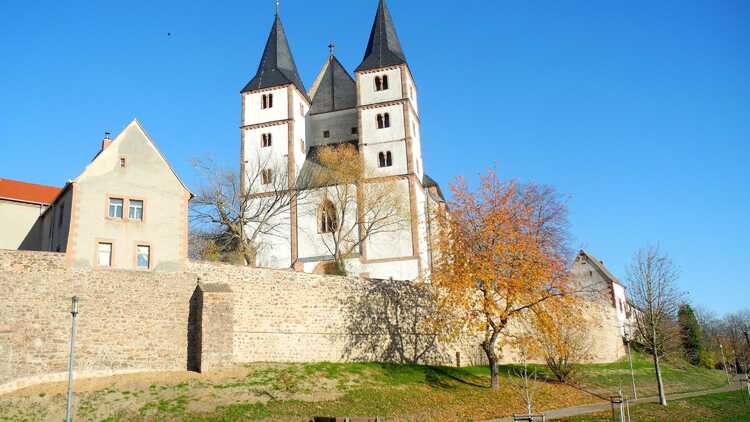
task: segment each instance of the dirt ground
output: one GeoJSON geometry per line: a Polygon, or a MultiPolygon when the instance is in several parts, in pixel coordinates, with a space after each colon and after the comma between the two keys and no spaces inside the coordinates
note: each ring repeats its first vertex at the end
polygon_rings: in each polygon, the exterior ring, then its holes
{"type": "MultiPolygon", "coordinates": [[[[74,381],[74,419],[84,421],[114,420],[116,416],[127,416],[126,419],[149,419],[149,415],[182,407],[189,412],[210,412],[220,406],[241,402],[251,403],[266,402],[270,400],[295,400],[308,401],[333,400],[339,397],[335,383],[324,380],[307,380],[302,386],[297,379],[289,381],[292,385],[284,386],[284,374],[290,371],[291,365],[256,364],[207,372],[202,374],[183,371],[175,372],[152,372],[121,375],[102,378],[78,379],[74,381]]],[[[0,421],[60,421],[65,419],[67,382],[58,382],[28,387],[0,397],[0,421]]]]}

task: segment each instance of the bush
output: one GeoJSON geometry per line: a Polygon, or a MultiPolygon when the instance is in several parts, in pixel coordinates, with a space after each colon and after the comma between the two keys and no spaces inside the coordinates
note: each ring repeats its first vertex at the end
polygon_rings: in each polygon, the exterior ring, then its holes
{"type": "Polygon", "coordinates": [[[717,364],[713,353],[709,351],[704,350],[699,353],[699,366],[709,369],[713,369],[717,364]]]}

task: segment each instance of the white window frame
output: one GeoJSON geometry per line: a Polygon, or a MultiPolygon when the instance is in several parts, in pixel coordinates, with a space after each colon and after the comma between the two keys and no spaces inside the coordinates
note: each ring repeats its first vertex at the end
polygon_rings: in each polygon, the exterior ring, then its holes
{"type": "Polygon", "coordinates": [[[145,201],[138,199],[130,199],[128,202],[128,220],[140,221],[144,221],[145,207],[145,201]],[[140,216],[133,216],[133,210],[140,211],[140,216]]]}
{"type": "Polygon", "coordinates": [[[124,202],[125,202],[124,198],[120,198],[110,197],[108,200],[108,217],[112,219],[116,219],[121,220],[123,219],[124,209],[124,202]],[[113,201],[119,201],[119,205],[113,205],[113,201]],[[119,216],[116,214],[119,207],[119,216]]]}

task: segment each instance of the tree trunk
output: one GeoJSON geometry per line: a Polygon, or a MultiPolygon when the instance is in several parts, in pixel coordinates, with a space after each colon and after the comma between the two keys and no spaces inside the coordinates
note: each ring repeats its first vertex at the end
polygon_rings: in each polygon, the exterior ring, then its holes
{"type": "Polygon", "coordinates": [[[663,406],[667,406],[666,396],[665,394],[663,381],[661,371],[660,364],[660,360],[658,356],[658,351],[654,347],[653,353],[653,357],[655,368],[657,380],[659,396],[660,404],[663,406]]]}
{"type": "Polygon", "coordinates": [[[496,336],[492,336],[490,339],[486,340],[482,343],[482,347],[488,359],[490,369],[491,379],[491,389],[499,389],[499,377],[498,370],[497,355],[495,351],[495,342],[496,336]]]}

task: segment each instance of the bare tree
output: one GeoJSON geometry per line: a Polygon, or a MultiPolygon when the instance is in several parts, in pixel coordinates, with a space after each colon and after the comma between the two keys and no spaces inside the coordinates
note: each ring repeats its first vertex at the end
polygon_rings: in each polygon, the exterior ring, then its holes
{"type": "Polygon", "coordinates": [[[322,194],[320,206],[309,208],[308,212],[316,218],[319,237],[335,261],[337,273],[346,274],[345,261],[358,251],[367,240],[379,235],[398,232],[408,227],[409,215],[407,196],[398,187],[394,181],[381,181],[373,180],[373,172],[364,163],[355,147],[347,143],[337,145],[325,146],[318,149],[314,158],[322,168],[310,176],[312,184],[316,191],[322,194]]]}
{"type": "Polygon", "coordinates": [[[522,349],[520,356],[521,367],[509,370],[510,379],[515,388],[514,389],[519,395],[526,408],[527,415],[532,415],[534,399],[538,389],[537,378],[538,380],[538,373],[534,370],[529,370],[527,353],[522,349]]]}
{"type": "Polygon", "coordinates": [[[270,156],[266,158],[258,157],[256,161],[245,165],[244,183],[237,171],[218,165],[212,160],[194,160],[193,165],[203,177],[195,198],[191,202],[191,221],[194,229],[209,234],[221,254],[226,258],[244,265],[252,266],[256,265],[256,257],[259,250],[264,246],[260,240],[265,236],[275,236],[284,237],[288,235],[289,219],[285,218],[293,201],[301,201],[307,191],[296,189],[296,181],[290,186],[286,164],[272,162],[270,156]]]}
{"type": "Polygon", "coordinates": [[[635,326],[638,336],[648,352],[652,354],[655,368],[661,406],[667,405],[660,363],[660,356],[668,344],[676,335],[674,322],[679,306],[682,302],[683,295],[677,288],[676,283],[679,277],[678,272],[670,258],[657,247],[648,247],[640,250],[635,254],[627,270],[627,278],[631,294],[631,298],[636,309],[635,316],[635,326]]]}

